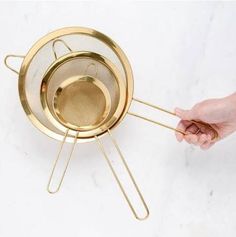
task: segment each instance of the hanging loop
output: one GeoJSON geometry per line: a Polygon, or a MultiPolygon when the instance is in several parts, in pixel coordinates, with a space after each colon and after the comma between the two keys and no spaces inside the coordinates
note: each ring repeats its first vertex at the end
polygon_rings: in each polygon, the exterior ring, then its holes
{"type": "Polygon", "coordinates": [[[98,73],[98,69],[96,64],[92,62],[93,63],[88,64],[84,72],[85,76],[88,72],[88,70],[92,65],[95,69],[95,76],[97,79],[98,73]]]}
{"type": "Polygon", "coordinates": [[[64,40],[60,39],[55,39],[57,40],[54,40],[52,44],[52,48],[55,59],[57,59],[58,58],[55,47],[57,43],[62,43],[71,53],[72,51],[72,50],[64,40]]]}
{"type": "Polygon", "coordinates": [[[18,58],[23,59],[26,57],[22,55],[16,55],[10,54],[12,55],[7,55],[4,60],[4,63],[6,67],[18,75],[19,75],[19,71],[18,71],[11,66],[9,64],[8,59],[13,58],[18,58]]]}

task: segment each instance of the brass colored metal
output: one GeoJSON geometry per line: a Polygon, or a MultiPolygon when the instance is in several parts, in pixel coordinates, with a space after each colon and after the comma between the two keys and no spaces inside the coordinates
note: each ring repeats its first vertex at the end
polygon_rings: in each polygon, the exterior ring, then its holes
{"type": "Polygon", "coordinates": [[[141,220],[145,220],[149,215],[149,210],[147,205],[139,188],[138,187],[136,182],[132,174],[124,157],[116,141],[112,135],[110,130],[108,128],[108,133],[115,147],[124,166],[127,172],[142,203],[146,213],[145,214],[143,217],[139,216],[136,211],[130,200],[114,168],[112,163],[108,157],[108,156],[103,145],[102,144],[101,140],[96,135],[96,139],[99,147],[111,171],[115,179],[131,210],[136,219],[141,220]]]}
{"type": "Polygon", "coordinates": [[[109,92],[102,82],[97,79],[90,76],[75,76],[64,81],[57,90],[54,97],[54,110],[57,117],[60,122],[66,127],[77,131],[86,130],[88,131],[98,127],[105,121],[110,111],[111,107],[111,100],[109,92]]]}
{"type": "MultiPolygon", "coordinates": [[[[184,135],[188,135],[187,134],[186,132],[175,128],[165,124],[148,118],[140,115],[136,113],[130,112],[128,112],[128,114],[142,119],[147,121],[158,125],[174,131],[180,133],[184,135]]],[[[136,98],[133,98],[133,100],[137,102],[148,106],[161,111],[167,113],[171,115],[175,116],[177,115],[173,112],[160,107],[136,98]]],[[[213,141],[215,141],[218,137],[218,133],[211,125],[200,121],[192,120],[191,121],[191,122],[197,125],[200,125],[205,127],[211,130],[213,135],[211,139],[213,141]]]]}
{"type": "Polygon", "coordinates": [[[72,51],[72,50],[64,40],[60,39],[57,39],[53,41],[52,48],[55,59],[57,59],[58,58],[55,48],[56,43],[60,43],[59,42],[63,44],[71,53],[72,51]]]}
{"type": "Polygon", "coordinates": [[[24,59],[25,56],[19,55],[7,55],[4,60],[4,63],[6,67],[15,73],[19,75],[19,72],[15,69],[11,67],[8,63],[8,59],[11,58],[20,58],[24,59]]]}
{"type": "MultiPolygon", "coordinates": [[[[74,76],[70,78],[66,78],[57,89],[54,97],[53,108],[59,122],[68,129],[65,136],[66,139],[70,129],[78,131],[84,130],[91,131],[94,127],[98,127],[104,123],[111,109],[111,100],[109,92],[102,82],[97,79],[98,75],[98,71],[95,64],[88,64],[88,65],[84,73],[86,75],[89,67],[93,65],[95,67],[96,71],[95,77],[87,76],[74,76]]],[[[124,166],[144,206],[146,213],[144,217],[140,217],[136,212],[132,204],[109,159],[108,158],[100,140],[95,133],[95,137],[103,154],[106,159],[111,170],[125,198],[135,217],[140,220],[146,219],[149,214],[149,210],[129,168],[116,142],[112,136],[108,126],[106,128],[112,141],[118,152],[124,166]]],[[[53,114],[48,107],[47,100],[47,92],[45,88],[47,87],[50,80],[45,80],[42,84],[42,100],[44,108],[53,114]]],[[[50,182],[60,156],[58,155],[48,184],[52,183],[50,182]]],[[[123,100],[126,97],[120,93],[120,96],[115,99],[123,100]]],[[[57,60],[57,55],[54,47],[53,48],[54,55],[57,60]]],[[[63,145],[65,141],[64,138],[59,153],[60,154],[63,145]]],[[[60,184],[56,190],[58,191],[62,182],[62,178],[60,184]]],[[[120,113],[117,117],[121,116],[122,110],[120,110],[120,113]]],[[[68,162],[68,164],[71,157],[70,155],[68,162]]],[[[110,71],[115,75],[114,71],[110,71]]],[[[74,149],[75,142],[74,141],[73,147],[74,149]]],[[[52,192],[48,187],[48,191],[52,192]]],[[[119,85],[120,81],[117,79],[119,85]]],[[[93,55],[93,57],[97,55],[93,55]]],[[[49,119],[51,121],[50,116],[49,119]]]]}
{"type": "Polygon", "coordinates": [[[180,130],[174,128],[170,126],[160,122],[147,118],[136,113],[130,112],[126,113],[128,114],[138,118],[142,119],[155,124],[166,128],[180,133],[184,135],[186,135],[186,133],[180,130]]]}
{"type": "MultiPolygon", "coordinates": [[[[57,30],[45,36],[38,41],[34,45],[25,56],[15,55],[9,55],[4,59],[5,64],[10,70],[19,75],[19,82],[18,86],[21,103],[27,116],[34,125],[41,131],[48,136],[61,141],[60,148],[52,169],[47,187],[48,192],[55,193],[60,189],[75,147],[76,142],[86,142],[96,140],[101,151],[126,201],[135,217],[139,220],[145,220],[149,215],[149,211],[146,203],[123,156],[119,147],[111,133],[111,129],[115,128],[123,119],[127,113],[131,115],[145,120],[180,133],[186,135],[185,131],[179,130],[170,126],[129,111],[132,100],[145,105],[169,114],[175,116],[175,113],[144,101],[133,98],[133,76],[130,64],[125,54],[115,42],[105,35],[95,30],[81,27],[70,27],[57,30]],[[145,210],[145,215],[141,216],[137,213],[108,156],[100,139],[103,134],[108,134],[132,182],[145,210]],[[97,41],[101,44],[103,48],[94,52],[93,50],[87,51],[73,51],[63,39],[65,37],[71,38],[78,36],[82,37],[85,43],[97,41]],[[55,174],[61,154],[65,142],[71,142],[72,146],[61,175],[55,189],[52,186],[55,174]],[[7,64],[10,57],[19,57],[24,59],[19,72],[7,64]],[[69,53],[59,57],[55,48],[58,43],[62,44],[68,49],[69,53]],[[50,49],[50,53],[49,57],[41,57],[46,49],[50,49]],[[92,65],[95,69],[94,75],[88,72],[92,65]],[[38,67],[36,65],[36,70],[31,69],[35,62],[39,62],[38,67]],[[50,61],[52,52],[56,61],[50,61]],[[112,54],[108,57],[105,53],[109,52],[112,54]],[[46,60],[44,67],[40,64],[46,60]],[[108,74],[102,74],[102,70],[108,74]],[[104,49],[104,54],[100,55],[104,49]],[[88,40],[84,40],[86,36],[88,40]]],[[[212,140],[217,139],[218,135],[217,131],[208,124],[193,120],[192,122],[198,124],[205,126],[213,132],[212,140]]],[[[73,43],[78,42],[74,39],[73,43]]]]}
{"type": "Polygon", "coordinates": [[[93,77],[97,78],[98,76],[98,69],[96,65],[94,64],[96,63],[92,63],[88,64],[88,65],[85,70],[84,75],[87,75],[89,69],[92,65],[95,69],[95,76],[93,77]]]}
{"type": "MultiPolygon", "coordinates": [[[[103,89],[104,94],[106,99],[109,95],[112,99],[110,112],[105,121],[98,126],[94,126],[84,129],[80,129],[78,140],[86,139],[86,141],[93,140],[95,135],[99,136],[107,132],[107,128],[113,128],[123,115],[124,109],[126,105],[126,88],[118,69],[106,58],[96,53],[83,51],[78,52],[73,52],[65,55],[57,59],[50,67],[45,74],[42,81],[40,93],[41,101],[44,112],[47,117],[52,124],[56,127],[62,131],[65,131],[65,123],[63,124],[58,120],[58,116],[54,116],[55,112],[53,106],[50,106],[50,102],[53,101],[54,94],[52,92],[50,97],[48,97],[50,89],[50,85],[54,83],[54,82],[58,83],[59,78],[55,76],[58,69],[76,60],[84,59],[89,60],[91,59],[107,68],[107,69],[114,77],[114,81],[108,81],[106,87],[110,88],[107,94],[107,90],[103,89]],[[115,88],[115,83],[117,85],[115,88]]],[[[97,81],[102,81],[98,74],[98,69],[96,69],[95,75],[98,78],[92,77],[97,81]]],[[[85,73],[91,65],[93,64],[89,63],[84,72],[85,73]]],[[[60,76],[66,82],[69,78],[60,76]]],[[[73,137],[73,135],[69,132],[68,136],[73,137]]],[[[85,76],[79,75],[80,79],[85,76]]],[[[74,130],[76,130],[79,128],[75,127],[74,130]]],[[[59,88],[60,86],[56,86],[52,86],[59,88]]]]}
{"type": "Polygon", "coordinates": [[[167,110],[156,105],[154,105],[148,102],[146,102],[142,100],[136,98],[132,98],[134,99],[132,100],[143,104],[156,109],[162,111],[171,115],[176,115],[174,112],[167,110]]]}
{"type": "Polygon", "coordinates": [[[69,155],[67,159],[67,161],[64,168],[60,179],[58,184],[54,190],[51,189],[52,182],[56,168],[61,155],[61,152],[65,143],[66,139],[66,138],[68,135],[69,129],[66,130],[63,141],[61,143],[59,151],[53,166],[49,179],[47,187],[47,191],[52,194],[53,194],[59,191],[60,188],[64,179],[68,166],[72,157],[73,152],[74,150],[78,135],[79,132],[76,133],[74,137],[74,141],[69,155]]]}
{"type": "MultiPolygon", "coordinates": [[[[46,111],[49,111],[48,116],[49,120],[53,123],[51,114],[57,116],[54,116],[62,125],[73,130],[80,131],[90,131],[98,127],[106,120],[111,109],[111,100],[109,92],[104,84],[96,78],[98,75],[98,69],[96,63],[89,63],[84,71],[83,75],[87,75],[90,67],[93,66],[95,69],[95,77],[87,76],[74,76],[70,78],[66,78],[59,86],[55,94],[53,101],[53,111],[48,105],[46,96],[42,96],[43,106],[47,107],[46,111]]],[[[53,40],[52,48],[55,59],[57,60],[58,58],[55,47],[56,43],[62,43],[70,52],[74,52],[64,40],[60,39],[53,40]]],[[[50,82],[51,78],[48,78],[48,80],[43,80],[45,84],[50,82]]],[[[67,55],[62,59],[68,60],[69,56],[67,55]]],[[[107,62],[106,65],[115,67],[107,62]]],[[[50,72],[51,76],[54,72],[50,72]]],[[[71,58],[74,59],[74,54],[71,58]]],[[[81,53],[79,51],[79,56],[81,53]]],[[[62,62],[60,66],[64,63],[62,62]]],[[[57,122],[54,120],[55,124],[57,122]]],[[[111,72],[114,74],[114,71],[111,72]]]]}
{"type": "MultiPolygon", "coordinates": [[[[129,62],[126,56],[120,47],[111,39],[105,35],[93,29],[82,27],[67,27],[55,31],[48,34],[36,42],[26,55],[23,60],[19,75],[19,93],[21,102],[26,114],[32,123],[41,131],[50,137],[61,141],[64,139],[64,135],[53,130],[48,125],[44,124],[40,118],[33,111],[27,97],[26,88],[27,72],[28,74],[29,67],[35,57],[41,48],[42,48],[47,44],[64,36],[73,35],[81,35],[88,36],[97,40],[103,43],[116,54],[117,57],[120,62],[125,73],[125,80],[126,90],[126,96],[122,99],[126,101],[124,111],[118,121],[116,117],[114,117],[112,122],[110,128],[117,126],[122,120],[129,108],[130,104],[132,100],[133,92],[133,79],[132,70],[129,62]]],[[[74,136],[69,134],[66,140],[68,142],[74,142],[74,136]]],[[[94,137],[88,135],[85,141],[90,141],[94,140],[94,137]]],[[[106,132],[103,128],[98,134],[98,136],[102,136],[106,132]]],[[[77,141],[83,142],[81,136],[77,141]]]]}

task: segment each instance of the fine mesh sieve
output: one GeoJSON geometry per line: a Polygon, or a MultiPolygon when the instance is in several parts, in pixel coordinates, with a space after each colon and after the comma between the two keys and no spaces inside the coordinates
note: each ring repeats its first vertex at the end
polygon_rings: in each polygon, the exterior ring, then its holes
{"type": "MultiPolygon", "coordinates": [[[[131,68],[127,59],[123,52],[116,43],[106,36],[101,33],[91,29],[79,27],[71,27],[65,28],[53,32],[47,35],[35,43],[33,47],[32,47],[24,58],[20,72],[19,79],[19,89],[22,105],[31,122],[41,131],[52,138],[63,141],[64,137],[64,133],[57,128],[51,123],[49,121],[43,110],[40,99],[40,88],[42,80],[46,72],[55,60],[55,56],[52,50],[54,42],[59,39],[65,41],[73,50],[73,52],[86,51],[96,53],[103,56],[115,65],[119,71],[122,80],[126,87],[126,96],[129,95],[126,99],[125,110],[127,110],[129,104],[126,103],[132,99],[133,84],[131,68]],[[129,85],[129,91],[128,93],[127,86],[129,85]]],[[[64,47],[57,47],[57,56],[68,53],[68,49],[64,47]]],[[[73,136],[69,135],[66,139],[67,142],[73,142],[73,136]]],[[[81,139],[76,140],[79,142],[86,142],[90,140],[94,140],[94,138],[85,140],[81,139]]],[[[114,126],[118,126],[117,122],[114,126]]]]}
{"type": "Polygon", "coordinates": [[[62,125],[68,128],[76,131],[80,131],[79,135],[80,137],[81,131],[90,131],[96,128],[101,126],[107,118],[110,112],[111,108],[111,98],[109,92],[103,83],[96,78],[86,75],[80,76],[74,76],[69,78],[62,82],[56,91],[52,101],[53,103],[53,108],[52,112],[54,115],[55,119],[59,121],[62,125]]]}
{"type": "MultiPolygon", "coordinates": [[[[178,130],[167,125],[143,116],[133,112],[128,111],[132,100],[175,116],[175,113],[141,100],[133,98],[133,77],[130,63],[122,50],[115,42],[105,35],[93,29],[78,27],[69,27],[54,31],[40,39],[29,51],[26,56],[12,55],[8,55],[5,59],[5,63],[8,68],[19,75],[19,94],[22,105],[28,117],[37,128],[47,135],[62,142],[50,176],[48,187],[48,191],[52,193],[57,192],[61,186],[64,177],[76,143],[96,140],[100,149],[130,208],[136,218],[140,220],[146,219],[149,215],[149,210],[117,143],[111,133],[111,130],[120,123],[126,114],[137,117],[186,135],[185,131],[178,130]],[[101,136],[106,134],[109,136],[114,145],[135,189],[143,207],[144,213],[143,215],[138,214],[118,176],[112,163],[109,158],[101,141],[101,136]],[[61,153],[62,148],[65,142],[73,142],[71,151],[61,175],[57,188],[53,192],[49,187],[61,153]],[[96,103],[101,114],[94,119],[92,113],[89,117],[84,113],[79,117],[78,111],[86,111],[78,107],[77,95],[84,100],[84,98],[92,99],[100,98],[102,104],[96,103]],[[10,57],[19,57],[24,59],[19,72],[7,64],[10,57]],[[55,46],[58,41],[66,46],[56,50],[55,46]],[[70,94],[76,97],[70,101],[70,94]],[[88,120],[93,121],[91,128],[88,120]],[[91,65],[96,69],[91,71],[91,65]],[[74,112],[68,112],[72,108],[74,112]],[[67,117],[71,113],[73,117],[67,117]],[[85,114],[87,118],[83,119],[85,114]],[[84,121],[81,127],[81,121],[84,121]],[[75,106],[73,100],[75,100],[75,106]]],[[[210,130],[212,135],[212,140],[217,139],[218,135],[216,131],[208,124],[203,123],[199,121],[191,121],[194,123],[200,124],[206,129],[210,130]]],[[[89,104],[90,112],[94,110],[89,104]]]]}
{"type": "MultiPolygon", "coordinates": [[[[93,78],[104,84],[109,93],[110,100],[111,107],[108,115],[103,123],[93,129],[89,125],[87,129],[74,129],[80,131],[78,139],[86,138],[90,138],[103,133],[114,124],[121,115],[125,104],[125,86],[118,69],[107,59],[98,54],[90,52],[74,52],[65,55],[54,62],[47,71],[42,81],[41,88],[41,100],[45,113],[49,119],[56,127],[62,131],[66,131],[56,119],[53,107],[54,105],[54,96],[61,83],[69,78],[81,75],[93,76],[93,78]],[[92,70],[91,66],[92,66],[96,69],[92,70]]],[[[91,109],[87,106],[85,113],[87,120],[89,120],[89,115],[94,117],[95,109],[93,106],[91,109]]]]}

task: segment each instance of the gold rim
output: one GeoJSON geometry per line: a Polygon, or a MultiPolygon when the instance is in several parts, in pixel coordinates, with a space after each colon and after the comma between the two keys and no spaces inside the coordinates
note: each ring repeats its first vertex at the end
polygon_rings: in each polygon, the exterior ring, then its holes
{"type": "MultiPolygon", "coordinates": [[[[61,57],[54,62],[47,71],[44,76],[42,81],[40,94],[41,100],[42,105],[45,113],[54,126],[58,128],[63,132],[65,131],[65,127],[58,122],[52,118],[52,114],[47,103],[47,88],[53,75],[58,68],[64,64],[76,58],[80,58],[85,59],[83,58],[93,59],[107,67],[107,68],[112,74],[117,82],[119,89],[120,98],[119,99],[118,105],[110,119],[100,126],[93,130],[87,131],[80,131],[78,139],[88,139],[92,138],[96,135],[98,136],[106,132],[108,128],[112,127],[118,120],[123,113],[126,101],[126,97],[125,86],[119,71],[113,63],[106,58],[96,53],[79,51],[80,52],[75,52],[67,54],[61,57]]],[[[68,136],[74,137],[73,133],[69,133],[68,136]]]]}
{"type": "MultiPolygon", "coordinates": [[[[53,113],[56,117],[58,121],[66,127],[73,130],[81,132],[82,131],[88,131],[96,128],[103,124],[107,117],[108,117],[111,107],[111,100],[109,92],[105,85],[102,82],[95,78],[90,76],[74,76],[66,80],[61,83],[56,91],[53,101],[53,113]],[[105,101],[105,108],[100,119],[93,124],[89,125],[79,126],[75,125],[70,122],[65,120],[61,113],[60,109],[58,105],[58,101],[61,94],[66,88],[76,82],[88,82],[96,86],[102,93],[104,97],[105,101]]],[[[51,120],[51,115],[49,118],[52,124],[55,119],[51,120]]],[[[47,106],[49,108],[47,101],[46,100],[47,106]]]]}
{"type": "MultiPolygon", "coordinates": [[[[101,41],[107,45],[116,54],[120,61],[123,67],[125,73],[126,81],[126,100],[125,107],[121,116],[118,120],[113,126],[112,128],[118,125],[122,120],[126,114],[130,106],[132,100],[133,94],[133,79],[132,70],[129,62],[126,56],[122,50],[115,42],[105,35],[95,30],[89,28],[79,27],[66,27],[68,28],[63,28],[52,32],[48,34],[35,43],[29,51],[23,60],[19,75],[19,79],[18,86],[20,99],[24,110],[28,117],[35,126],[36,127],[45,134],[52,138],[62,141],[64,136],[57,133],[53,131],[39,121],[32,111],[26,97],[25,85],[26,75],[30,64],[32,60],[37,53],[45,44],[62,36],[74,34],[78,34],[87,35],[97,39],[101,41]]],[[[69,142],[73,142],[73,138],[68,136],[67,141],[69,142]]],[[[85,140],[87,141],[94,140],[94,136],[91,138],[85,140]]],[[[98,135],[101,136],[102,134],[98,135]]],[[[80,141],[80,139],[77,140],[80,141]]]]}

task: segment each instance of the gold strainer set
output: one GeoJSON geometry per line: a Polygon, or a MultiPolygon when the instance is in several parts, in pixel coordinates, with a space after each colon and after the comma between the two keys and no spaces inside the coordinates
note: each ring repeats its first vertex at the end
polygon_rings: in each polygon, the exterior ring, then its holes
{"type": "MultiPolygon", "coordinates": [[[[8,68],[19,75],[19,94],[22,105],[28,117],[37,128],[47,135],[62,142],[52,170],[48,183],[47,190],[51,193],[57,192],[60,188],[72,155],[76,143],[81,142],[96,141],[116,180],[131,210],[136,218],[140,220],[146,219],[149,215],[149,211],[144,199],[116,142],[110,131],[121,122],[126,114],[129,114],[184,134],[185,132],[176,129],[167,125],[128,111],[132,100],[173,115],[174,113],[138,99],[133,99],[133,77],[131,67],[127,58],[122,50],[115,42],[105,35],[93,29],[78,27],[70,27],[57,30],[45,36],[35,43],[26,56],[14,55],[8,55],[5,59],[5,63],[8,68]],[[105,150],[100,138],[106,134],[109,136],[116,149],[145,210],[145,214],[140,216],[135,209],[114,167],[105,150]],[[52,181],[60,159],[63,146],[66,142],[71,142],[72,146],[64,167],[56,186],[56,188],[52,189],[52,181]],[[9,65],[8,59],[12,57],[17,57],[24,58],[19,72],[9,65]]],[[[217,132],[207,124],[200,123],[212,129],[214,135],[213,139],[217,138],[217,132]]]]}

